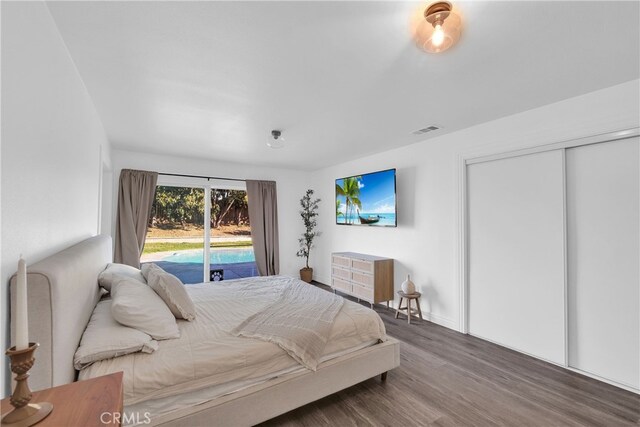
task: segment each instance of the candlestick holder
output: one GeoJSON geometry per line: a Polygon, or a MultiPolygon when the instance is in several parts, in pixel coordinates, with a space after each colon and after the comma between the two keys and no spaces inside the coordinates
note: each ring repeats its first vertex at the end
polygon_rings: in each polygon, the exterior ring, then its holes
{"type": "Polygon", "coordinates": [[[27,427],[35,424],[49,415],[53,408],[52,404],[47,402],[35,403],[30,403],[32,394],[28,386],[27,379],[29,376],[29,371],[35,362],[34,353],[39,344],[37,343],[30,343],[28,348],[20,350],[12,347],[5,352],[10,358],[10,362],[11,371],[16,374],[15,380],[16,384],[13,394],[11,395],[10,402],[15,409],[2,417],[1,424],[4,427],[27,427]]]}

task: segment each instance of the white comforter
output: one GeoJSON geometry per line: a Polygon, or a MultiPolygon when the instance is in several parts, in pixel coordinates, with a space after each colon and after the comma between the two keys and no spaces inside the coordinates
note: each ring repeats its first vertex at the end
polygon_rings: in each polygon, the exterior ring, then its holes
{"type": "MultiPolygon", "coordinates": [[[[266,306],[263,310],[246,319],[239,325],[229,332],[233,335],[259,339],[275,343],[297,361],[312,370],[316,370],[328,341],[335,318],[340,311],[345,300],[341,297],[328,292],[318,292],[318,288],[309,285],[299,280],[291,278],[286,283],[280,298],[270,305],[266,306]]],[[[252,289],[259,291],[263,284],[255,284],[252,289]]]]}
{"type": "MultiPolygon", "coordinates": [[[[187,391],[235,381],[243,381],[275,374],[289,368],[296,368],[300,365],[277,345],[257,339],[232,336],[229,332],[249,317],[261,311],[279,298],[291,279],[283,276],[274,276],[235,280],[210,284],[188,285],[187,289],[197,308],[197,318],[192,322],[178,320],[181,337],[176,339],[160,341],[158,350],[151,354],[137,353],[98,362],[80,371],[80,380],[124,370],[124,404],[129,405],[148,400],[174,396],[187,391]]],[[[375,312],[358,304],[345,301],[333,324],[328,342],[324,350],[324,355],[333,355],[364,344],[386,339],[384,324],[375,312]]],[[[318,292],[326,292],[319,289],[313,289],[318,292]]]]}

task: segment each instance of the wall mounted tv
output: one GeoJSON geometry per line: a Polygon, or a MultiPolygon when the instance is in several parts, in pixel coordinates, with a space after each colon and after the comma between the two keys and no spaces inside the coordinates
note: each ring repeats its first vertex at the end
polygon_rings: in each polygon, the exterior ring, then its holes
{"type": "Polygon", "coordinates": [[[396,210],[396,169],[390,169],[382,171],[342,178],[336,180],[336,223],[340,225],[356,225],[386,227],[397,227],[396,210]]]}

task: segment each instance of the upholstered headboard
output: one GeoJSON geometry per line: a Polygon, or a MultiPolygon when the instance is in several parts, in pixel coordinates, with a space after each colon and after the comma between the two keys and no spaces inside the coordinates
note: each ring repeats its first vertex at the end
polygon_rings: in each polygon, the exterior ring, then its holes
{"type": "MultiPolygon", "coordinates": [[[[99,235],[88,239],[59,252],[28,267],[27,274],[29,330],[29,341],[38,342],[40,346],[35,353],[36,362],[30,372],[29,385],[32,391],[73,382],[76,378],[76,372],[73,365],[73,357],[94,308],[101,295],[97,280],[98,275],[112,259],[112,250],[111,237],[99,235]]],[[[11,281],[11,336],[14,343],[15,325],[15,293],[16,279],[15,274],[11,281]]]]}

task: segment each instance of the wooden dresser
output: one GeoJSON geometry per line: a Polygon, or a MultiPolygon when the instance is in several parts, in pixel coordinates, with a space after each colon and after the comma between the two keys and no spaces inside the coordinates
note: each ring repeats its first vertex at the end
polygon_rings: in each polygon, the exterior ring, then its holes
{"type": "Polygon", "coordinates": [[[331,271],[331,286],[334,291],[339,291],[369,302],[373,308],[373,303],[387,302],[394,299],[394,259],[349,252],[332,253],[331,271]]]}

